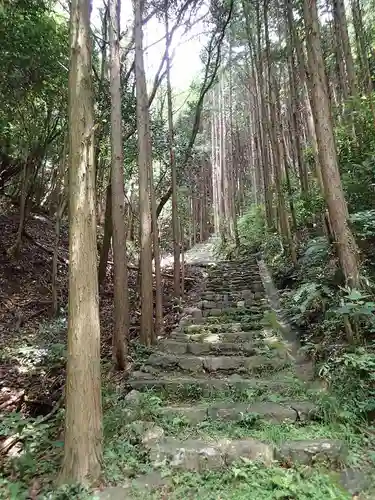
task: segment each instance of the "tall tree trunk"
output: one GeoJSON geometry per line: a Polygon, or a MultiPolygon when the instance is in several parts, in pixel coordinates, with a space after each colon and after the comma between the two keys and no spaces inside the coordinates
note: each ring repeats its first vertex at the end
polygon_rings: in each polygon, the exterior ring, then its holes
{"type": "MultiPolygon", "coordinates": [[[[263,69],[262,43],[262,26],[260,12],[260,1],[256,1],[256,49],[257,53],[256,62],[253,67],[254,76],[260,105],[259,107],[261,120],[262,150],[263,175],[265,196],[266,214],[267,226],[272,229],[274,220],[273,213],[272,174],[271,176],[270,162],[268,161],[267,140],[267,122],[268,118],[266,102],[266,88],[263,69]]],[[[252,45],[251,33],[247,8],[245,12],[247,34],[250,52],[255,53],[255,49],[252,45]]]]}
{"type": "Polygon", "coordinates": [[[330,219],[336,242],[339,259],[348,285],[355,287],[359,285],[359,277],[357,247],[352,233],[348,224],[348,211],[342,187],[337,158],[328,93],[325,74],[324,63],[321,45],[316,0],[304,0],[304,14],[310,74],[312,81],[312,90],[311,94],[319,152],[326,198],[330,219]]]}
{"type": "Polygon", "coordinates": [[[141,306],[141,340],[143,344],[150,345],[153,337],[153,291],[152,268],[152,222],[151,213],[149,172],[151,171],[150,145],[150,130],[147,89],[144,65],[142,20],[142,14],[143,0],[135,0],[135,64],[136,86],[137,114],[138,143],[139,186],[140,240],[141,306]]]}
{"type": "Polygon", "coordinates": [[[170,39],[168,17],[168,0],[166,0],[165,15],[166,43],[166,52],[165,50],[167,81],[167,95],[168,117],[168,138],[170,157],[171,180],[172,194],[172,223],[173,245],[174,267],[174,294],[177,299],[181,294],[180,287],[180,246],[179,229],[180,225],[179,220],[178,206],[177,189],[177,171],[175,159],[174,146],[173,112],[172,91],[170,75],[170,61],[169,48],[171,40],[170,39]]]}
{"type": "Polygon", "coordinates": [[[221,80],[219,76],[219,81],[217,86],[218,108],[218,121],[217,125],[218,129],[218,181],[219,203],[219,218],[220,236],[223,243],[225,243],[227,238],[225,210],[225,183],[224,179],[225,159],[225,140],[223,126],[223,97],[221,89],[221,80]]]}
{"type": "Polygon", "coordinates": [[[300,179],[301,189],[302,193],[306,196],[308,192],[308,178],[307,169],[304,163],[302,153],[300,137],[300,133],[298,119],[298,102],[297,83],[295,67],[294,46],[293,21],[292,10],[291,4],[287,5],[287,23],[289,31],[289,63],[288,67],[289,71],[289,78],[291,93],[290,99],[291,97],[292,136],[291,138],[294,142],[297,163],[300,179]]]}
{"type": "Polygon", "coordinates": [[[125,200],[124,183],[123,158],[122,128],[121,107],[120,48],[120,0],[109,0],[109,29],[110,51],[110,83],[111,105],[111,177],[112,199],[113,247],[114,275],[114,328],[112,340],[112,356],[117,370],[124,370],[126,366],[127,344],[129,328],[128,272],[127,267],[126,234],[124,219],[125,214],[124,205],[125,200]]]}
{"type": "Polygon", "coordinates": [[[338,88],[340,96],[340,102],[343,108],[344,101],[346,101],[351,93],[350,88],[349,82],[347,76],[345,61],[345,56],[341,31],[340,22],[340,17],[338,11],[338,0],[332,0],[332,7],[334,40],[336,60],[337,73],[338,77],[338,88]]]}
{"type": "Polygon", "coordinates": [[[275,79],[272,70],[272,66],[270,50],[269,28],[268,23],[268,16],[269,0],[264,0],[264,13],[265,35],[266,48],[267,70],[268,87],[269,109],[270,114],[268,122],[269,132],[269,138],[271,146],[275,176],[274,175],[278,202],[278,206],[281,235],[285,245],[289,250],[290,257],[295,265],[297,262],[295,248],[290,228],[288,213],[286,207],[284,194],[282,188],[282,170],[284,162],[284,153],[282,140],[279,126],[281,119],[277,112],[278,104],[277,106],[278,94],[275,79]]]}
{"type": "Polygon", "coordinates": [[[229,226],[232,239],[234,239],[236,247],[239,248],[240,244],[238,231],[236,214],[237,210],[236,201],[234,181],[234,173],[235,167],[233,141],[234,143],[233,116],[233,93],[232,70],[232,40],[230,37],[229,64],[229,128],[230,128],[228,140],[229,147],[228,152],[229,161],[228,178],[229,203],[230,217],[229,226]]]}
{"type": "Polygon", "coordinates": [[[348,82],[350,95],[356,95],[357,92],[356,75],[350,44],[345,8],[343,0],[333,0],[334,10],[337,16],[337,20],[339,31],[341,38],[343,52],[345,63],[348,82]]]}
{"type": "Polygon", "coordinates": [[[72,0],[71,5],[70,31],[71,57],[69,80],[69,124],[71,161],[69,183],[70,208],[69,255],[69,310],[66,397],[64,448],[64,457],[60,478],[62,482],[83,483],[98,480],[101,470],[102,444],[102,419],[100,363],[100,325],[99,320],[97,266],[94,153],[94,113],[92,84],[90,16],[91,8],[90,0],[72,0]]]}
{"type": "Polygon", "coordinates": [[[356,47],[357,56],[359,64],[359,69],[362,88],[369,97],[369,101],[374,123],[375,123],[375,113],[374,100],[372,94],[373,88],[374,88],[371,75],[368,57],[369,43],[365,27],[363,23],[363,18],[360,4],[360,0],[351,0],[351,5],[354,29],[355,33],[356,47]]]}
{"type": "Polygon", "coordinates": [[[211,125],[211,152],[212,174],[213,203],[214,227],[215,234],[218,235],[220,230],[219,219],[219,205],[218,182],[218,174],[217,155],[218,139],[217,134],[216,115],[217,117],[216,108],[215,93],[215,89],[213,89],[211,94],[212,96],[212,102],[211,125]]]}
{"type": "Polygon", "coordinates": [[[356,49],[363,89],[369,94],[373,89],[370,70],[368,60],[368,46],[365,28],[363,22],[362,12],[361,11],[360,0],[351,0],[351,6],[356,43],[356,49]]]}
{"type": "Polygon", "coordinates": [[[299,77],[300,81],[303,86],[303,91],[305,107],[305,116],[310,145],[313,152],[315,167],[315,175],[321,191],[322,195],[324,195],[324,188],[321,170],[315,127],[314,119],[311,104],[311,97],[312,87],[311,80],[307,74],[306,61],[301,41],[293,23],[291,7],[291,0],[288,0],[287,7],[288,5],[288,24],[289,30],[291,30],[293,34],[293,44],[296,50],[297,64],[298,62],[299,77]]]}

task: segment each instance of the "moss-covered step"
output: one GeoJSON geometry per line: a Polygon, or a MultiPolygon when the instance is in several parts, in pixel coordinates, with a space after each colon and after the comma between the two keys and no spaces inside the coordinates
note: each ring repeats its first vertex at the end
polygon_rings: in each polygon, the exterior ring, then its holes
{"type": "Polygon", "coordinates": [[[168,339],[159,341],[157,348],[160,352],[164,352],[172,354],[190,354],[199,356],[206,355],[236,355],[240,354],[244,356],[250,356],[260,354],[263,346],[262,341],[245,342],[241,341],[237,342],[222,342],[218,341],[208,342],[199,342],[168,339]]]}
{"type": "Polygon", "coordinates": [[[246,343],[259,340],[260,332],[251,330],[249,331],[234,331],[214,332],[202,329],[199,333],[189,333],[175,332],[170,338],[171,341],[176,341],[194,343],[202,343],[217,344],[218,346],[223,343],[246,343]]]}
{"type": "Polygon", "coordinates": [[[189,471],[200,472],[210,470],[219,470],[224,469],[240,459],[255,460],[271,466],[276,460],[283,463],[308,465],[325,464],[337,465],[345,460],[347,453],[344,443],[338,440],[321,439],[317,440],[289,441],[278,446],[250,438],[239,440],[225,439],[214,441],[189,439],[183,440],[167,437],[149,447],[149,455],[154,467],[167,467],[189,471]]]}
{"type": "Polygon", "coordinates": [[[305,422],[314,418],[317,413],[317,409],[315,405],[307,401],[293,401],[289,400],[281,403],[263,401],[246,403],[234,403],[230,401],[222,401],[198,404],[194,405],[175,405],[166,407],[159,410],[159,415],[169,418],[177,416],[183,418],[185,422],[192,424],[196,424],[206,420],[235,421],[240,421],[250,415],[265,421],[276,424],[286,423],[305,422]]]}
{"type": "Polygon", "coordinates": [[[142,371],[135,371],[129,379],[128,383],[133,389],[142,390],[148,390],[153,389],[157,391],[161,391],[177,399],[191,399],[191,397],[213,397],[227,393],[241,393],[249,391],[262,397],[271,394],[288,397],[294,397],[296,393],[300,394],[304,394],[307,386],[306,383],[296,380],[295,377],[281,373],[277,373],[276,376],[264,376],[261,378],[246,378],[236,374],[229,376],[211,376],[199,374],[192,376],[186,375],[179,373],[149,373],[142,371]]]}
{"type": "Polygon", "coordinates": [[[288,365],[289,361],[280,357],[269,357],[258,355],[248,357],[244,356],[215,356],[209,355],[205,356],[187,355],[179,355],[164,353],[152,353],[145,362],[145,366],[149,366],[164,370],[173,371],[184,371],[192,373],[213,373],[215,372],[244,374],[261,373],[265,371],[275,371],[280,370],[288,365]]]}

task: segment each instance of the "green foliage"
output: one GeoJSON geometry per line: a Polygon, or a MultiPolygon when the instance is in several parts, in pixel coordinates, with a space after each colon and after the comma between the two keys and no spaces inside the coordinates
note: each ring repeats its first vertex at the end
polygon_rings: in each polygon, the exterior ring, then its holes
{"type": "Polygon", "coordinates": [[[322,265],[326,262],[329,250],[329,245],[328,241],[326,237],[319,237],[308,240],[303,253],[300,259],[300,263],[304,266],[314,267],[322,265]]]}
{"type": "Polygon", "coordinates": [[[86,488],[82,485],[76,484],[78,485],[66,485],[62,486],[55,490],[47,494],[40,497],[40,500],[92,500],[95,498],[91,492],[86,488]]]}
{"type": "Polygon", "coordinates": [[[375,175],[375,159],[374,155],[375,143],[375,131],[370,103],[368,97],[362,96],[361,98],[351,99],[347,104],[347,111],[344,118],[336,128],[336,140],[338,151],[339,162],[343,185],[345,190],[348,204],[351,212],[361,211],[371,209],[375,207],[374,185],[375,175]]]}
{"type": "Polygon", "coordinates": [[[357,237],[363,240],[375,238],[375,209],[369,209],[371,210],[366,210],[358,212],[351,214],[350,219],[356,231],[357,237]]]}
{"type": "Polygon", "coordinates": [[[321,366],[320,375],[329,382],[331,391],[335,396],[337,404],[334,408],[336,415],[342,419],[354,422],[358,425],[363,425],[370,415],[374,415],[375,411],[375,359],[374,344],[368,349],[361,347],[355,349],[355,350],[333,355],[321,366]],[[337,414],[337,407],[341,408],[337,414]]]}
{"type": "Polygon", "coordinates": [[[357,320],[363,318],[361,317],[366,317],[371,323],[372,328],[371,331],[375,331],[375,302],[371,300],[371,295],[367,295],[360,291],[355,289],[346,289],[344,297],[341,298],[341,303],[340,307],[333,309],[333,312],[339,315],[344,315],[357,320]]]}
{"type": "Polygon", "coordinates": [[[56,440],[58,431],[61,425],[62,419],[62,412],[58,412],[56,419],[50,422],[40,423],[38,419],[34,419],[21,417],[19,413],[13,413],[3,419],[1,429],[1,434],[13,437],[17,434],[22,445],[22,452],[18,455],[3,462],[2,472],[4,477],[0,481],[0,498],[11,498],[15,500],[24,498],[28,498],[27,491],[34,478],[37,477],[46,485],[56,473],[60,463],[62,449],[61,442],[56,440]],[[11,476],[13,481],[8,481],[11,476]]]}
{"type": "Polygon", "coordinates": [[[309,282],[301,285],[292,295],[292,299],[298,308],[301,314],[305,313],[307,309],[317,308],[324,308],[326,302],[325,298],[331,295],[329,288],[319,283],[309,282]]]}
{"type": "Polygon", "coordinates": [[[31,0],[6,2],[0,13],[0,37],[2,41],[0,52],[2,63],[0,73],[0,95],[3,103],[0,113],[0,133],[2,146],[9,155],[16,154],[21,155],[43,144],[43,138],[59,130],[58,121],[65,118],[66,109],[69,57],[68,30],[66,22],[60,20],[49,10],[47,3],[31,0]]]}
{"type": "Polygon", "coordinates": [[[251,498],[256,498],[260,500],[282,499],[315,500],[325,500],[329,498],[337,500],[350,499],[349,495],[341,490],[329,476],[316,471],[312,471],[307,468],[291,469],[285,469],[274,466],[266,468],[257,462],[252,462],[245,459],[231,466],[225,473],[209,472],[201,474],[185,473],[172,476],[173,487],[170,499],[189,498],[194,491],[194,497],[206,500],[215,500],[219,498],[230,500],[243,500],[251,498]]]}
{"type": "Polygon", "coordinates": [[[311,183],[310,189],[308,197],[304,197],[299,190],[294,194],[293,201],[297,224],[297,228],[304,228],[313,226],[316,222],[320,214],[324,213],[325,206],[325,202],[316,183],[311,183]]]}
{"type": "Polygon", "coordinates": [[[250,251],[258,251],[265,237],[265,215],[264,208],[265,207],[253,204],[246,211],[238,220],[238,230],[241,244],[250,251]]]}
{"type": "Polygon", "coordinates": [[[13,105],[16,100],[21,101],[28,92],[43,93],[45,97],[49,92],[55,99],[61,85],[67,82],[67,71],[62,68],[69,66],[68,51],[67,26],[62,22],[58,22],[56,17],[49,10],[46,3],[32,0],[6,2],[0,13],[0,35],[2,42],[0,50],[2,61],[0,83],[0,91],[5,100],[5,104],[13,105]]]}

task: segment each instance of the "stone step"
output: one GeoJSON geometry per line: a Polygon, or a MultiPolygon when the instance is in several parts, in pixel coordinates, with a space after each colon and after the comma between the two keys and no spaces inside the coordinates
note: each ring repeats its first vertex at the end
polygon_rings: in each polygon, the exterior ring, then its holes
{"type": "Polygon", "coordinates": [[[206,333],[217,333],[240,332],[259,332],[260,328],[259,322],[254,323],[234,321],[225,323],[218,323],[217,318],[207,317],[199,324],[193,324],[187,325],[182,327],[181,332],[189,335],[193,334],[206,333]]]}
{"type": "Polygon", "coordinates": [[[157,348],[160,352],[164,352],[174,354],[189,354],[201,356],[202,355],[217,354],[234,355],[239,353],[246,356],[251,356],[260,353],[262,344],[261,341],[257,342],[244,342],[240,343],[232,342],[187,342],[176,340],[165,339],[160,341],[159,342],[157,348]]]}
{"type": "Polygon", "coordinates": [[[261,283],[262,281],[259,271],[255,273],[251,271],[247,271],[235,272],[231,272],[227,273],[220,271],[216,274],[210,274],[207,281],[210,283],[212,282],[223,283],[223,277],[225,281],[225,284],[231,282],[239,282],[249,280],[250,284],[255,283],[261,283]]]}
{"type": "Polygon", "coordinates": [[[183,440],[167,437],[156,443],[151,443],[149,450],[149,455],[154,467],[168,467],[181,470],[201,472],[209,470],[219,470],[224,469],[240,459],[255,460],[262,462],[270,467],[275,461],[305,465],[310,465],[329,462],[333,465],[337,465],[344,460],[347,453],[343,442],[336,440],[329,440],[321,439],[317,440],[289,441],[278,446],[250,438],[240,440],[224,439],[216,441],[188,439],[183,440]]]}
{"type": "Polygon", "coordinates": [[[214,402],[210,404],[205,404],[170,406],[160,410],[160,415],[171,417],[177,416],[182,417],[188,424],[196,424],[205,420],[239,421],[248,415],[254,415],[254,418],[258,418],[275,424],[286,423],[305,422],[314,418],[317,414],[317,408],[311,403],[304,401],[286,401],[282,403],[266,402],[244,403],[235,403],[226,401],[224,402],[214,402]]]}
{"type": "Polygon", "coordinates": [[[223,266],[219,266],[215,268],[211,268],[208,273],[208,279],[215,278],[219,278],[224,276],[222,275],[228,275],[229,277],[234,276],[239,277],[243,275],[258,276],[260,273],[259,266],[249,265],[247,266],[237,266],[233,267],[223,266]]]}
{"type": "MultiPolygon", "coordinates": [[[[236,286],[227,284],[227,281],[225,284],[221,283],[210,283],[208,282],[205,289],[205,292],[231,295],[239,295],[245,293],[245,295],[249,295],[249,289],[248,282],[244,283],[238,287],[237,283],[236,286]]],[[[265,296],[265,291],[263,286],[257,285],[256,290],[253,288],[250,290],[253,298],[258,299],[263,299],[265,296]]]]}
{"type": "Polygon", "coordinates": [[[227,301],[232,302],[250,298],[254,300],[252,305],[262,307],[266,302],[267,304],[267,299],[263,299],[265,298],[255,300],[254,297],[254,292],[251,290],[244,290],[237,292],[227,291],[217,292],[213,292],[209,290],[206,290],[201,293],[202,300],[216,301],[220,301],[224,302],[227,301]]]}
{"type": "Polygon", "coordinates": [[[212,273],[208,273],[207,282],[217,282],[226,283],[230,281],[237,281],[246,280],[250,282],[261,282],[262,278],[259,269],[255,271],[250,269],[251,270],[244,270],[237,271],[239,270],[226,271],[228,270],[216,270],[212,273]]]}
{"type": "MultiPolygon", "coordinates": [[[[243,283],[227,284],[224,289],[223,284],[217,283],[207,283],[206,291],[214,293],[239,293],[248,290],[249,286],[248,282],[243,283]]],[[[257,285],[256,289],[253,288],[254,298],[257,299],[261,299],[265,297],[265,292],[263,286],[257,285]]]]}
{"type": "Polygon", "coordinates": [[[244,313],[242,309],[238,308],[232,311],[228,309],[224,310],[214,310],[204,311],[197,309],[201,315],[191,315],[183,317],[180,321],[178,328],[181,329],[193,325],[204,326],[208,324],[218,325],[220,324],[237,323],[240,321],[245,324],[247,329],[251,328],[251,323],[254,328],[252,329],[259,329],[259,323],[264,318],[264,314],[259,314],[256,316],[251,313],[244,313]],[[249,321],[249,316],[252,319],[249,321]]]}
{"type": "Polygon", "coordinates": [[[258,310],[254,311],[253,309],[245,307],[222,307],[224,308],[210,309],[206,309],[202,310],[203,317],[210,317],[231,316],[233,317],[248,316],[255,320],[261,320],[264,316],[264,312],[258,310]]]}
{"type": "Polygon", "coordinates": [[[288,361],[279,357],[268,357],[257,355],[248,357],[242,356],[209,356],[178,355],[163,353],[152,353],[145,363],[145,366],[150,366],[158,369],[175,371],[176,370],[186,371],[192,373],[212,373],[219,372],[243,374],[259,373],[265,370],[271,371],[283,369],[288,364],[288,361]]]}
{"type": "Polygon", "coordinates": [[[252,341],[255,342],[259,337],[259,331],[249,331],[235,331],[223,332],[201,331],[201,333],[192,333],[188,334],[182,333],[177,333],[170,337],[172,340],[185,342],[186,341],[197,343],[219,344],[218,345],[227,343],[232,344],[245,344],[252,341]]]}
{"type": "MultiPolygon", "coordinates": [[[[258,321],[264,318],[265,311],[261,311],[255,312],[252,308],[242,307],[227,307],[225,308],[216,310],[216,309],[203,310],[202,313],[205,318],[216,318],[213,322],[220,322],[221,320],[217,318],[221,316],[235,318],[238,322],[239,319],[244,317],[251,318],[251,321],[257,320],[258,321]]],[[[203,319],[203,323],[205,322],[207,323],[211,320],[207,319],[203,319]]]]}
{"type": "MultiPolygon", "coordinates": [[[[198,391],[203,396],[210,396],[216,393],[251,390],[263,394],[276,393],[280,395],[287,395],[295,392],[297,383],[295,379],[284,375],[280,373],[276,378],[245,378],[238,375],[233,375],[225,377],[211,376],[196,374],[195,376],[168,374],[170,373],[152,374],[141,371],[137,371],[132,374],[128,381],[129,386],[138,390],[161,390],[176,397],[181,391],[183,395],[198,391]]],[[[306,385],[302,382],[299,382],[302,388],[306,385]]]]}
{"type": "Polygon", "coordinates": [[[260,304],[258,303],[254,303],[255,299],[251,298],[239,298],[241,297],[235,299],[229,298],[222,300],[209,300],[205,299],[198,302],[197,307],[203,310],[210,309],[240,308],[245,308],[254,312],[255,313],[260,313],[270,307],[265,303],[260,304]]]}
{"type": "Polygon", "coordinates": [[[247,258],[245,259],[237,260],[233,261],[229,260],[223,260],[217,263],[213,266],[213,269],[218,268],[223,269],[221,268],[230,269],[236,269],[247,268],[251,267],[258,268],[257,258],[247,258]]]}
{"type": "Polygon", "coordinates": [[[258,284],[262,284],[262,279],[259,274],[249,273],[245,273],[238,275],[233,274],[229,275],[225,271],[216,276],[209,276],[205,284],[210,285],[220,285],[222,289],[229,288],[229,284],[245,284],[249,285],[248,288],[254,291],[254,285],[256,289],[260,285],[258,284]]]}
{"type": "Polygon", "coordinates": [[[243,276],[250,276],[254,278],[259,278],[260,273],[259,266],[251,266],[235,267],[229,268],[225,266],[223,267],[219,267],[212,269],[208,272],[208,279],[219,279],[224,276],[228,276],[230,278],[239,278],[243,276]]]}

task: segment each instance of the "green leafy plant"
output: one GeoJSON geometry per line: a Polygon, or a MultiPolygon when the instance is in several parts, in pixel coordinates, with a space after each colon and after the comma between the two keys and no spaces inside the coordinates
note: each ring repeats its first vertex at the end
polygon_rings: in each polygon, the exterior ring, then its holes
{"type": "Polygon", "coordinates": [[[248,252],[254,252],[259,250],[264,240],[265,234],[265,220],[264,207],[262,206],[253,204],[248,209],[238,220],[238,230],[240,239],[242,244],[248,252]]]}
{"type": "Polygon", "coordinates": [[[322,365],[320,371],[321,376],[328,381],[332,392],[335,396],[341,409],[340,412],[344,411],[343,415],[349,416],[358,423],[364,420],[375,411],[375,353],[363,347],[360,347],[351,352],[344,352],[339,355],[333,356],[322,365]]]}

